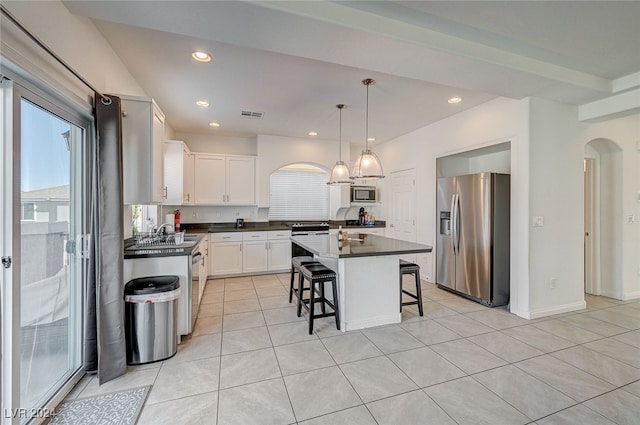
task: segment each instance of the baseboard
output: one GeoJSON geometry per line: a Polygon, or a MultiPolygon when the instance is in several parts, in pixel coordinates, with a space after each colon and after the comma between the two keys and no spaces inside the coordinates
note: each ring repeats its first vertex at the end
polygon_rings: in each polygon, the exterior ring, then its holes
{"type": "Polygon", "coordinates": [[[372,327],[385,325],[399,323],[401,322],[401,312],[396,314],[386,316],[381,316],[364,320],[352,320],[341,324],[345,331],[349,331],[372,327]]]}
{"type": "Polygon", "coordinates": [[[600,291],[602,292],[598,295],[602,296],[619,300],[623,300],[624,298],[624,294],[619,292],[620,291],[600,291]]]}
{"type": "Polygon", "coordinates": [[[622,300],[625,301],[637,299],[640,299],[640,291],[633,291],[635,292],[624,293],[622,297],[622,300]]]}
{"type": "Polygon", "coordinates": [[[582,301],[574,303],[534,310],[529,311],[530,320],[553,315],[587,309],[586,308],[586,301],[582,301]]]}

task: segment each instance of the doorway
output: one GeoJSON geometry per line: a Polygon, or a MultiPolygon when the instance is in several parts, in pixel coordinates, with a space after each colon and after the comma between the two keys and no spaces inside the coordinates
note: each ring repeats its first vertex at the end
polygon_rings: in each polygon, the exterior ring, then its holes
{"type": "Polygon", "coordinates": [[[622,149],[613,141],[606,139],[595,139],[586,144],[584,163],[584,227],[585,231],[584,246],[584,286],[586,294],[599,295],[620,300],[624,299],[623,275],[623,227],[622,188],[622,149]]]}
{"type": "Polygon", "coordinates": [[[3,261],[2,286],[2,405],[5,419],[12,423],[24,423],[41,417],[81,375],[82,357],[83,301],[86,268],[82,248],[82,237],[86,233],[90,182],[87,139],[91,128],[91,120],[50,96],[5,78],[0,85],[3,124],[11,123],[3,135],[2,167],[5,171],[0,177],[3,188],[3,211],[0,217],[3,233],[1,244],[3,261]]]}

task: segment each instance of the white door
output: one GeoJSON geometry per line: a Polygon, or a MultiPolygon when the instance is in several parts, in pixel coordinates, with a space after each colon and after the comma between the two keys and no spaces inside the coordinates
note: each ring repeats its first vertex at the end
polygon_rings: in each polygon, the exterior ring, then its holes
{"type": "Polygon", "coordinates": [[[182,169],[183,173],[182,179],[183,183],[183,188],[182,195],[183,197],[182,204],[186,205],[190,205],[194,203],[194,157],[185,146],[183,149],[183,165],[182,169]]]}
{"type": "Polygon", "coordinates": [[[590,294],[599,295],[599,288],[596,269],[597,262],[596,257],[596,250],[594,246],[595,234],[596,228],[595,224],[596,208],[596,182],[595,178],[596,172],[596,160],[592,158],[586,158],[584,161],[584,289],[585,293],[590,294]]]}
{"type": "Polygon", "coordinates": [[[220,204],[225,202],[226,198],[226,174],[225,157],[218,155],[204,155],[196,154],[194,166],[194,182],[195,204],[220,204]]]}
{"type": "Polygon", "coordinates": [[[415,180],[415,169],[410,169],[391,173],[391,192],[392,201],[390,225],[389,226],[390,232],[387,236],[397,239],[412,241],[416,241],[416,225],[415,180]]]}
{"type": "Polygon", "coordinates": [[[227,202],[234,204],[255,204],[255,158],[227,157],[227,202]]]}
{"type": "Polygon", "coordinates": [[[211,275],[215,276],[242,273],[242,242],[230,242],[228,243],[215,243],[211,244],[210,259],[211,271],[211,275]]]}
{"type": "Polygon", "coordinates": [[[258,241],[254,242],[243,242],[243,267],[242,271],[245,273],[260,272],[266,271],[268,264],[267,247],[268,241],[258,241]]]}
{"type": "Polygon", "coordinates": [[[289,270],[291,267],[291,254],[292,244],[290,240],[276,240],[268,242],[268,248],[269,257],[268,268],[270,271],[283,270],[289,270]]]}
{"type": "Polygon", "coordinates": [[[0,270],[1,286],[2,388],[3,423],[17,423],[26,421],[60,399],[81,376],[83,321],[83,293],[85,270],[81,239],[86,231],[90,178],[88,154],[93,128],[91,117],[75,111],[52,98],[45,99],[8,80],[0,81],[0,118],[3,124],[0,183],[2,187],[0,219],[0,248],[3,266],[0,270]]]}
{"type": "Polygon", "coordinates": [[[153,102],[153,110],[152,141],[153,139],[152,152],[153,159],[152,166],[152,187],[153,193],[152,198],[153,202],[158,203],[165,202],[167,193],[164,183],[164,154],[163,150],[164,138],[164,116],[153,102]]]}

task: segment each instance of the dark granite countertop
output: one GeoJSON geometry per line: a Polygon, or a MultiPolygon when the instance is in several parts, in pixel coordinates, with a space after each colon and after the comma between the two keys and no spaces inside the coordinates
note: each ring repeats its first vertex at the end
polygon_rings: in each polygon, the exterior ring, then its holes
{"type": "MultiPolygon", "coordinates": [[[[244,228],[236,228],[234,223],[182,223],[182,230],[185,230],[189,233],[209,233],[232,232],[266,231],[277,230],[291,230],[290,222],[274,221],[268,222],[245,222],[244,228]]],[[[347,229],[366,228],[386,228],[386,221],[377,221],[373,224],[363,226],[351,224],[351,220],[345,221],[329,221],[330,229],[336,229],[340,226],[347,229]]]]}
{"type": "Polygon", "coordinates": [[[323,257],[336,258],[346,258],[390,255],[409,254],[431,252],[432,248],[431,246],[384,237],[376,235],[366,234],[350,234],[349,240],[339,245],[336,235],[304,235],[291,237],[292,241],[302,247],[316,255],[323,257]]]}

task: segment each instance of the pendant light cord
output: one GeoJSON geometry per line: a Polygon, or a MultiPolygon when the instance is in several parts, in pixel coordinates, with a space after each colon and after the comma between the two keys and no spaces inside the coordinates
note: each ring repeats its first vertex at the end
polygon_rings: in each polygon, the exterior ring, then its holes
{"type": "Polygon", "coordinates": [[[342,109],[343,109],[345,105],[343,104],[337,104],[339,105],[335,105],[339,108],[339,159],[341,163],[342,161],[342,154],[341,156],[342,150],[342,109]]]}
{"type": "Polygon", "coordinates": [[[112,102],[110,98],[99,91],[60,57],[41,40],[33,34],[23,25],[7,10],[5,6],[0,4],[0,12],[4,15],[18,28],[43,50],[51,56],[66,69],[70,72],[86,86],[92,90],[100,97],[103,104],[108,105],[112,102]]]}

